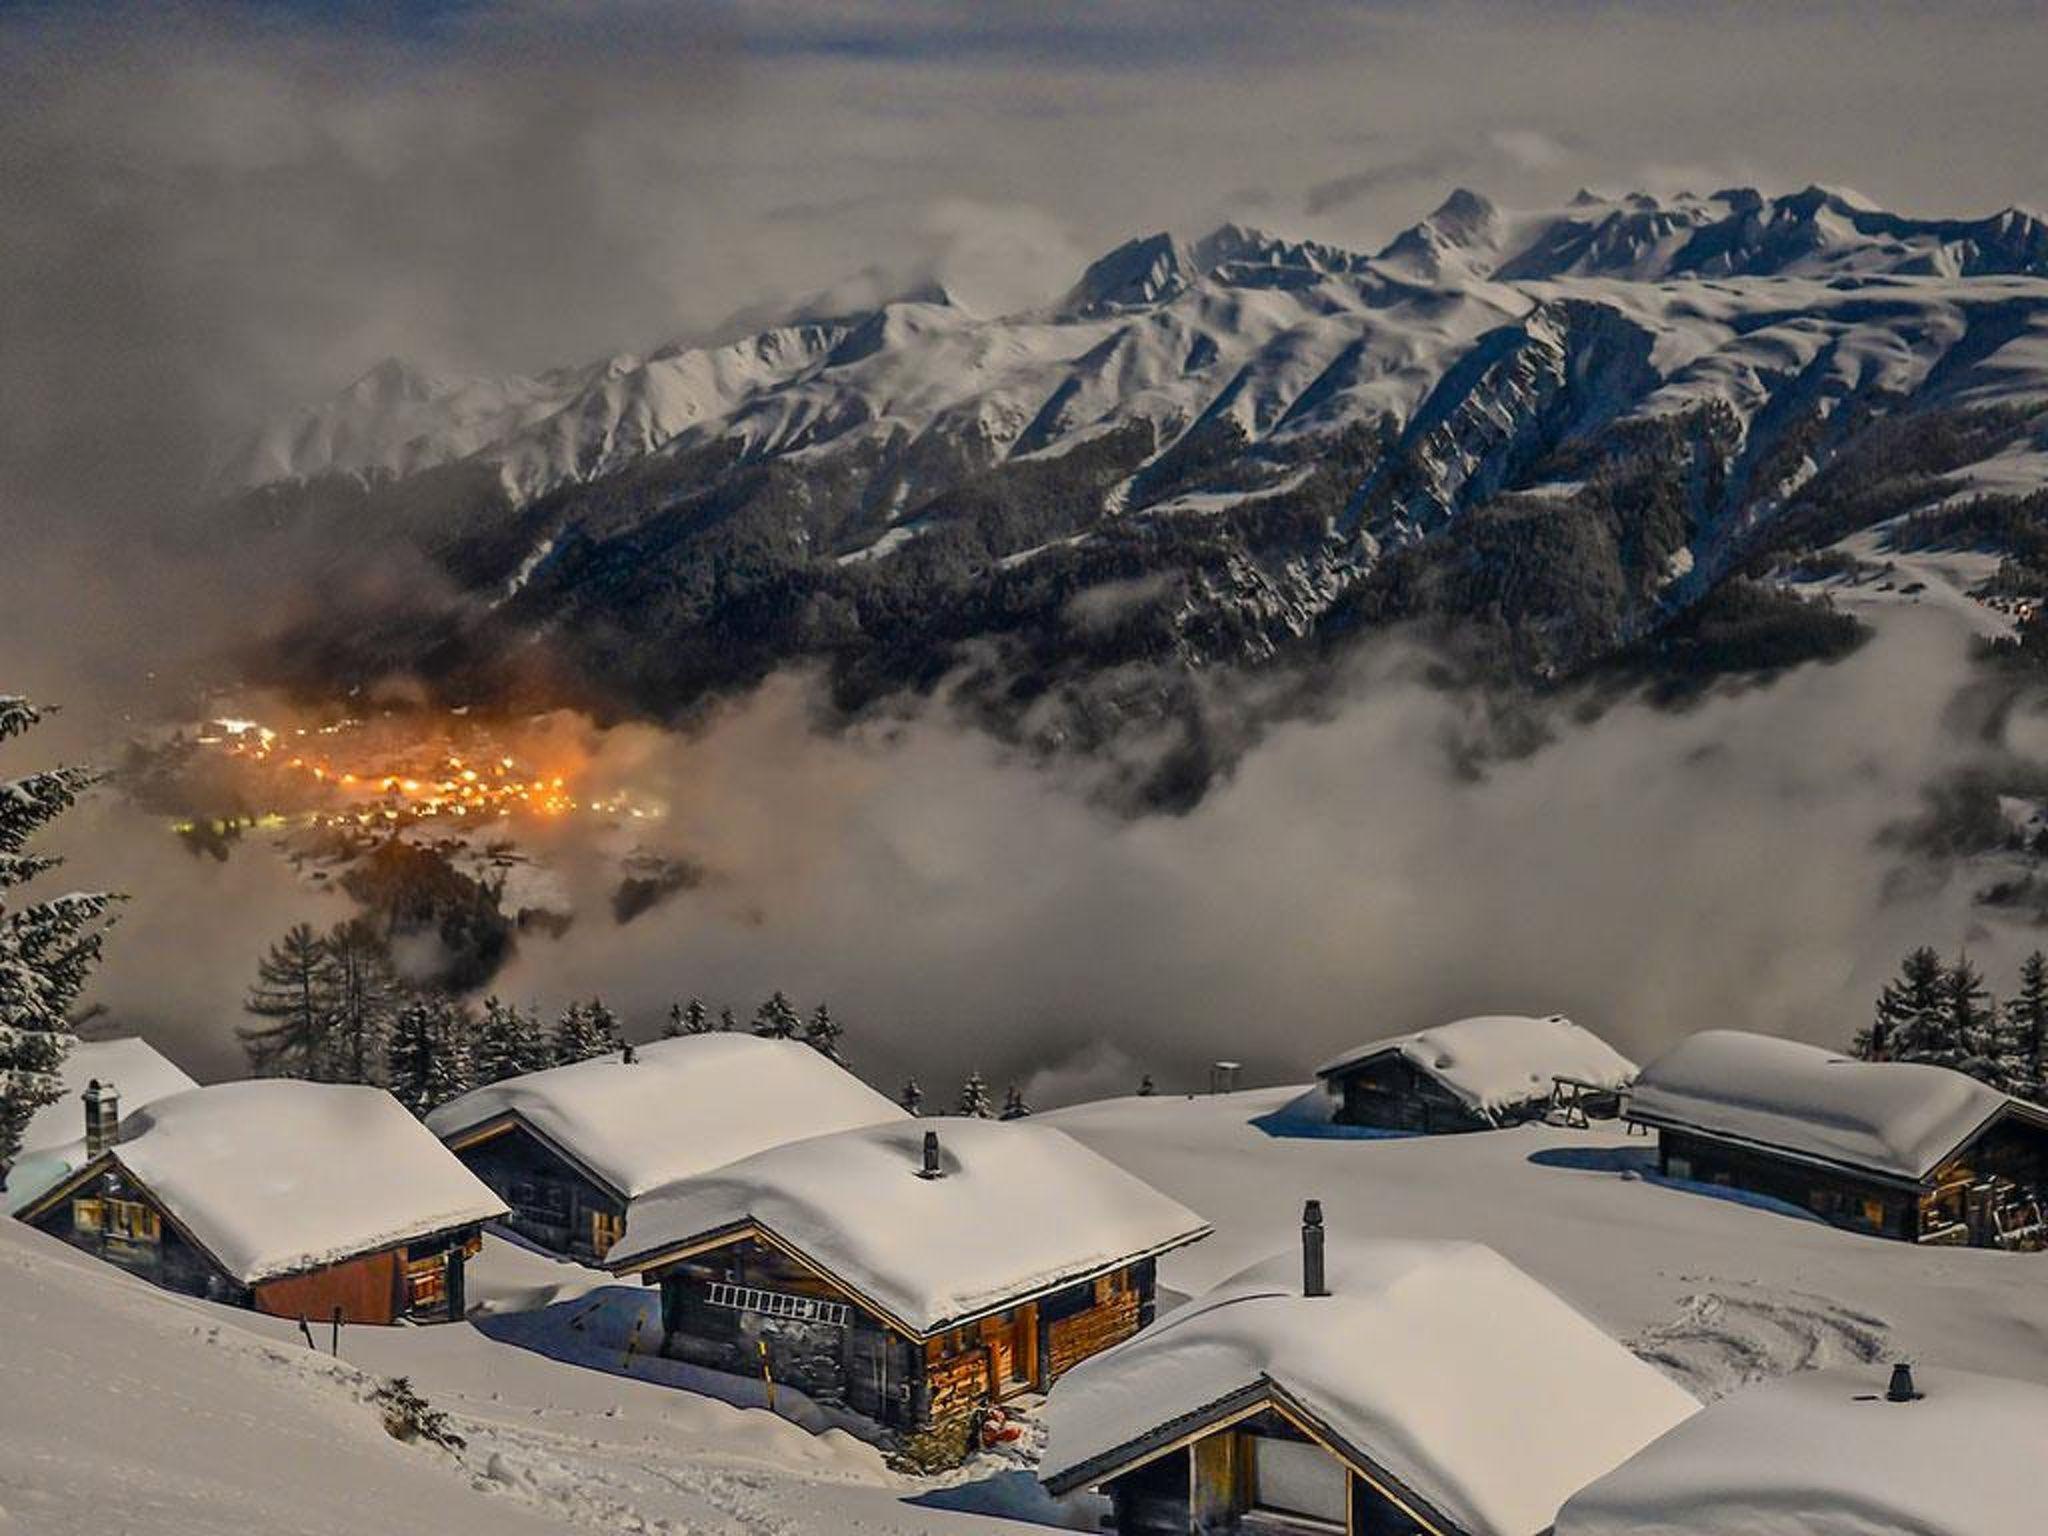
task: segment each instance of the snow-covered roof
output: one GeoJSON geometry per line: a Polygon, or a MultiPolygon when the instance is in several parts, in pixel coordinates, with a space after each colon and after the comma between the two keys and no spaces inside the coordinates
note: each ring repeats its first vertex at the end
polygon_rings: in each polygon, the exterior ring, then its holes
{"type": "Polygon", "coordinates": [[[1368,1042],[1317,1067],[1317,1077],[1330,1077],[1385,1053],[1399,1054],[1477,1112],[1488,1115],[1551,1094],[1555,1078],[1568,1078],[1610,1089],[1625,1088],[1636,1074],[1636,1066],[1597,1036],[1563,1016],[1487,1015],[1463,1019],[1428,1029],[1368,1042]]]}
{"type": "Polygon", "coordinates": [[[378,1088],[281,1080],[220,1083],[167,1096],[124,1117],[110,1157],[154,1194],[166,1210],[232,1277],[246,1284],[299,1272],[414,1238],[504,1215],[507,1208],[390,1095],[378,1088]]]}
{"type": "Polygon", "coordinates": [[[63,1096],[35,1111],[24,1132],[20,1156],[7,1174],[5,1208],[14,1211],[85,1164],[84,1113],[80,1098],[90,1082],[97,1081],[117,1088],[123,1109],[135,1109],[168,1095],[197,1087],[197,1082],[140,1038],[127,1037],[101,1041],[79,1042],[70,1049],[61,1072],[63,1096]]]}
{"type": "Polygon", "coordinates": [[[1817,1046],[1742,1031],[1709,1030],[1688,1037],[1645,1068],[1632,1091],[1629,1115],[1649,1123],[1682,1127],[1911,1180],[1924,1177],[1994,1115],[2015,1101],[1961,1073],[1929,1065],[1859,1062],[1817,1046]]]}
{"type": "Polygon", "coordinates": [[[1054,1386],[1045,1413],[1051,1438],[1039,1474],[1057,1487],[1114,1475],[1166,1427],[1197,1428],[1205,1412],[1262,1389],[1275,1389],[1350,1453],[1469,1536],[1530,1536],[1549,1527],[1564,1499],[1699,1409],[1694,1399],[1492,1249],[1473,1243],[1390,1240],[1330,1244],[1326,1264],[1329,1297],[1304,1297],[1300,1254],[1290,1251],[1249,1268],[1124,1343],[1077,1366],[1054,1386]]]}
{"type": "Polygon", "coordinates": [[[652,1193],[635,1202],[609,1263],[628,1273],[679,1247],[748,1224],[757,1225],[912,1331],[925,1335],[1045,1290],[1204,1237],[1210,1227],[1194,1213],[1052,1127],[962,1118],[929,1118],[871,1126],[777,1147],[652,1193]],[[942,1178],[920,1177],[925,1133],[939,1134],[942,1178]]]}
{"type": "Polygon", "coordinates": [[[1917,1536],[2036,1536],[2044,1527],[2040,1482],[2042,1449],[2048,1446],[2048,1388],[2033,1383],[1947,1370],[1915,1368],[1915,1382],[1924,1397],[1909,1403],[1885,1402],[1886,1368],[1804,1371],[1740,1391],[1712,1405],[1570,1499],[1559,1516],[1556,1536],[1869,1536],[1881,1532],[1910,1532],[1917,1536]]]}
{"type": "Polygon", "coordinates": [[[435,1134],[449,1141],[510,1114],[628,1200],[661,1185],[794,1139],[908,1118],[899,1106],[802,1042],[711,1032],[665,1039],[637,1047],[631,1064],[618,1052],[513,1078],[472,1091],[433,1112],[426,1121],[435,1134]]]}

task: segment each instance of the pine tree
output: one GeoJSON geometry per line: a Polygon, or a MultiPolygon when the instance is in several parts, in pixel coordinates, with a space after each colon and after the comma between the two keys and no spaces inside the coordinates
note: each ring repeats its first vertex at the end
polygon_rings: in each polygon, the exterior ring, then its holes
{"type": "Polygon", "coordinates": [[[388,1082],[392,1095],[420,1118],[472,1087],[471,1021],[459,1004],[443,995],[420,996],[400,1010],[392,1030],[387,1053],[388,1082]]]}
{"type": "Polygon", "coordinates": [[[335,1082],[376,1083],[401,995],[384,941],[367,920],[355,919],[335,926],[325,938],[329,1020],[327,1057],[318,1075],[335,1082]]]}
{"type": "Polygon", "coordinates": [[[732,1009],[728,1006],[721,1008],[719,1016],[718,1032],[734,1032],[738,1026],[738,1022],[732,1009]]]}
{"type": "Polygon", "coordinates": [[[326,943],[307,923],[295,924],[258,962],[257,981],[244,1004],[246,1011],[270,1023],[237,1031],[253,1075],[315,1078],[323,1073],[329,1061],[330,992],[326,943]]]}
{"type": "Polygon", "coordinates": [[[924,1098],[924,1093],[916,1080],[912,1078],[907,1080],[899,1096],[899,1103],[906,1112],[914,1117],[920,1115],[920,1107],[924,1098]]]}
{"type": "Polygon", "coordinates": [[[2006,1008],[2007,1036],[2005,1043],[2007,1091],[2041,1102],[2048,1096],[2048,955],[2037,949],[2022,962],[2018,992],[2006,1008]]]}
{"type": "Polygon", "coordinates": [[[837,1043],[844,1033],[844,1029],[832,1016],[827,1005],[821,1001],[805,1028],[805,1041],[817,1052],[834,1063],[845,1066],[846,1062],[839,1050],[837,1043]]]}
{"type": "Polygon", "coordinates": [[[759,1037],[777,1039],[794,1039],[804,1031],[802,1021],[797,1011],[782,991],[778,990],[758,1008],[754,1018],[753,1033],[759,1037]]]}
{"type": "Polygon", "coordinates": [[[1005,1101],[999,1119],[1007,1121],[1021,1119],[1033,1113],[1015,1082],[1007,1086],[1005,1101]]]}
{"type": "Polygon", "coordinates": [[[481,1017],[474,1029],[471,1072],[477,1084],[489,1084],[545,1068],[553,1062],[553,1051],[539,1019],[530,1011],[522,1011],[493,996],[486,999],[481,1017]]]}
{"type": "MultiPolygon", "coordinates": [[[[58,866],[58,858],[25,852],[30,839],[71,806],[96,777],[86,769],[59,767],[0,784],[0,1174],[18,1151],[22,1134],[34,1112],[62,1096],[61,1069],[74,1037],[69,1014],[102,948],[107,910],[116,898],[106,893],[75,892],[21,905],[10,905],[7,893],[58,866]]],[[[0,695],[0,742],[21,734],[38,722],[41,713],[24,698],[0,695]]]]}
{"type": "Polygon", "coordinates": [[[1920,1058],[1909,1053],[1931,1049],[1944,1032],[1948,1008],[1946,970],[1937,951],[1922,945],[1904,958],[1898,979],[1885,985],[1877,1002],[1871,1026],[1858,1034],[1852,1050],[1861,1059],[1878,1061],[1920,1058]]]}
{"type": "Polygon", "coordinates": [[[553,1054],[557,1064],[568,1064],[593,1058],[623,1048],[616,1018],[600,999],[594,998],[587,1004],[571,1003],[559,1017],[553,1036],[553,1054]]]}
{"type": "Polygon", "coordinates": [[[1945,976],[1944,993],[1946,1005],[1942,1029],[1932,1050],[1915,1058],[1983,1078],[1991,1072],[1997,1008],[1984,985],[1982,974],[1971,964],[1966,953],[1960,954],[1945,976]]]}
{"type": "Polygon", "coordinates": [[[978,1071],[972,1071],[963,1084],[956,1113],[963,1117],[986,1119],[994,1117],[994,1108],[987,1084],[978,1071]]]}
{"type": "Polygon", "coordinates": [[[672,1005],[667,1032],[668,1036],[704,1034],[714,1028],[707,1008],[699,998],[692,997],[686,1005],[672,1005]]]}
{"type": "Polygon", "coordinates": [[[1147,1074],[1142,1077],[1137,1096],[1154,1096],[1157,1091],[1152,1076],[1147,1074]]]}

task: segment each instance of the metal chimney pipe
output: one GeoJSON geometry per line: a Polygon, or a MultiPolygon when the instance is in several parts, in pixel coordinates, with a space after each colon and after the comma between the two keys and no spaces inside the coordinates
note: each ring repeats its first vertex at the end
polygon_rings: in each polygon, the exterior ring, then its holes
{"type": "Polygon", "coordinates": [[[1910,1364],[1902,1361],[1894,1364],[1885,1396],[1887,1401],[1897,1403],[1914,1401],[1924,1396],[1916,1388],[1910,1364]]]}
{"type": "Polygon", "coordinates": [[[1329,1296],[1325,1268],[1325,1237],[1320,1200],[1310,1199],[1304,1206],[1302,1222],[1303,1296],[1312,1298],[1329,1296]]]}
{"type": "Polygon", "coordinates": [[[919,1172],[919,1176],[926,1179],[936,1179],[944,1176],[940,1158],[940,1146],[939,1135],[936,1130],[927,1130],[923,1137],[922,1166],[919,1172]]]}
{"type": "Polygon", "coordinates": [[[82,1097],[85,1109],[85,1137],[87,1158],[96,1158],[118,1143],[119,1109],[119,1094],[115,1085],[93,1079],[82,1097]]]}

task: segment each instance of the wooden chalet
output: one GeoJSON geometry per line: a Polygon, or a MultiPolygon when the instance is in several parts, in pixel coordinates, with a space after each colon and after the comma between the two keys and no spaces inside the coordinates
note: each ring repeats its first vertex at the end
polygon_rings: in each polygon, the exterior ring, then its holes
{"type": "Polygon", "coordinates": [[[269,1080],[228,1083],[168,1095],[122,1119],[115,1085],[92,1082],[85,1093],[88,1154],[83,1165],[33,1197],[17,1213],[22,1221],[167,1289],[281,1316],[358,1323],[447,1320],[464,1315],[464,1262],[477,1251],[482,1224],[506,1208],[387,1093],[366,1087],[269,1080]]]}
{"type": "Polygon", "coordinates": [[[1665,1177],[1731,1188],[1782,1201],[1850,1230],[1921,1243],[2036,1250],[2048,1240],[2043,1214],[2048,1198],[2048,1109],[2010,1098],[1961,1073],[1928,1065],[1855,1061],[1816,1046],[1738,1031],[1706,1031],[1688,1038],[1645,1069],[1630,1098],[1628,1119],[1657,1132],[1659,1168],[1665,1177]]]}
{"type": "Polygon", "coordinates": [[[1372,1041],[1319,1066],[1316,1075],[1333,1101],[1332,1119],[1337,1123],[1397,1132],[1432,1133],[1480,1131],[1542,1117],[1554,1111],[1581,1124],[1588,1116],[1611,1118],[1619,1112],[1619,1095],[1634,1078],[1636,1067],[1595,1035],[1561,1015],[1542,1017],[1495,1015],[1469,1018],[1413,1033],[1372,1041]]]}
{"type": "Polygon", "coordinates": [[[872,1421],[908,1460],[928,1467],[956,1463],[970,1451],[984,1406],[1046,1388],[1083,1360],[1139,1332],[1153,1317],[1158,1256],[1207,1235],[1209,1226],[1193,1213],[1052,1128],[1022,1123],[947,1118],[876,1125],[774,1148],[637,1201],[610,1267],[661,1287],[665,1354],[718,1371],[755,1377],[872,1421]]]}
{"type": "Polygon", "coordinates": [[[1344,1533],[1348,1536],[1534,1536],[1548,1531],[1566,1497],[1699,1409],[1691,1397],[1490,1249],[1467,1243],[1384,1241],[1324,1249],[1320,1207],[1309,1202],[1300,1257],[1286,1253],[1255,1266],[1163,1318],[1143,1335],[1081,1366],[1054,1388],[1044,1411],[1050,1438],[1039,1476],[1058,1496],[1094,1488],[1108,1495],[1117,1536],[1344,1533]]]}
{"type": "Polygon", "coordinates": [[[488,1085],[450,1102],[427,1117],[430,1129],[510,1207],[510,1229],[542,1248],[589,1263],[603,1259],[624,1229],[629,1203],[650,1190],[782,1142],[837,1130],[907,1118],[900,1107],[803,1043],[717,1032],[666,1039],[488,1085]]]}
{"type": "Polygon", "coordinates": [[[88,1162],[86,1128],[79,1115],[79,1100],[91,1083],[119,1084],[119,1103],[130,1113],[160,1098],[199,1086],[192,1078],[139,1037],[75,1042],[67,1053],[60,1075],[62,1096],[33,1113],[22,1134],[20,1151],[12,1165],[4,1170],[5,1209],[12,1212],[88,1162]]]}

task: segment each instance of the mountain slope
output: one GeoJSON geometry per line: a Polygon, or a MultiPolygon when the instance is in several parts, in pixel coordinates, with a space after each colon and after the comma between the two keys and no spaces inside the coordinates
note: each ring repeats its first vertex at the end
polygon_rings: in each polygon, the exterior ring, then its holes
{"type": "Polygon", "coordinates": [[[1526,675],[1564,675],[1634,642],[1776,544],[1821,536],[1969,489],[1972,465],[2005,494],[2037,484],[2048,442],[2048,226],[2017,209],[1980,220],[1910,220],[1813,187],[1785,197],[1580,198],[1556,213],[1509,213],[1466,191],[1371,256],[1228,225],[1196,241],[1158,233],[1110,251],[1045,310],[980,317],[931,289],[844,317],[807,316],[715,347],[674,346],[525,379],[437,381],[391,364],[255,444],[235,462],[266,518],[408,540],[454,579],[458,603],[364,614],[294,638],[308,683],[403,667],[470,693],[517,689],[662,715],[796,659],[826,660],[847,703],[953,674],[1002,726],[1092,741],[1161,714],[1198,668],[1259,662],[1393,620],[1449,622],[1526,675]]]}

